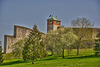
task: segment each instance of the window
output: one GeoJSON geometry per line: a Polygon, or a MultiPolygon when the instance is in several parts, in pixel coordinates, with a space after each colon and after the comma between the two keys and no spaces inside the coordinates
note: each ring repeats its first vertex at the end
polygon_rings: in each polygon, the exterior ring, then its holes
{"type": "Polygon", "coordinates": [[[56,24],[58,24],[58,21],[56,21],[56,24]]]}
{"type": "Polygon", "coordinates": [[[52,21],[48,22],[51,23],[52,23],[52,21]]]}

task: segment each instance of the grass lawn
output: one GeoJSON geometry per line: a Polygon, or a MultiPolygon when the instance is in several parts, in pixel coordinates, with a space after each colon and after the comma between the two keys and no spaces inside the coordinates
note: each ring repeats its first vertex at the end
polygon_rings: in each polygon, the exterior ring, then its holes
{"type": "Polygon", "coordinates": [[[82,49],[80,50],[80,54],[78,57],[76,54],[76,50],[74,50],[69,54],[68,55],[66,51],[65,56],[65,57],[63,60],[62,57],[53,56],[49,56],[45,58],[44,58],[41,60],[39,60],[35,61],[35,65],[34,63],[33,65],[31,61],[29,61],[25,63],[23,60],[24,59],[16,59],[4,60],[4,63],[0,65],[0,67],[100,67],[100,57],[98,57],[94,56],[94,53],[92,49],[82,49]]]}

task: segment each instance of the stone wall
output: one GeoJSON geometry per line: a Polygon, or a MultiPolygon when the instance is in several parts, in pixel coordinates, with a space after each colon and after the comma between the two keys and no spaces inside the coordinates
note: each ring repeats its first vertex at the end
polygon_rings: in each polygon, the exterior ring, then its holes
{"type": "Polygon", "coordinates": [[[76,36],[78,31],[78,35],[82,36],[83,33],[83,36],[85,32],[85,36],[81,38],[83,38],[83,40],[94,39],[99,39],[96,37],[98,33],[98,30],[100,30],[100,28],[72,28],[74,31],[75,33],[76,31],[75,35],[76,33],[76,36]]]}
{"type": "MultiPolygon", "coordinates": [[[[28,36],[32,30],[33,29],[25,28],[27,27],[18,26],[14,26],[14,32],[13,36],[8,35],[4,35],[4,53],[11,53],[12,51],[12,49],[10,48],[12,44],[13,44],[19,40],[20,39],[24,37],[28,37],[28,36]]],[[[89,39],[87,38],[91,37],[89,38],[96,39],[98,38],[96,36],[98,32],[96,31],[100,30],[100,28],[88,28],[88,31],[86,31],[89,37],[85,37],[83,38],[85,39],[89,39]]],[[[49,27],[46,29],[51,30],[56,30],[59,25],[54,25],[56,26],[50,25],[46,26],[49,27]]],[[[82,30],[80,28],[73,28],[74,32],[76,30],[74,29],[79,30],[78,29],[82,30]]],[[[44,37],[45,37],[45,34],[41,35],[44,37]]],[[[78,32],[80,31],[76,31],[78,32]]],[[[81,32],[81,34],[82,34],[82,33],[81,32]]]]}
{"type": "Polygon", "coordinates": [[[25,27],[19,26],[14,26],[14,35],[12,36],[8,35],[4,35],[4,53],[11,53],[12,51],[12,49],[10,48],[12,44],[13,44],[20,39],[24,37],[27,37],[30,33],[30,32],[33,30],[25,27]]]}
{"type": "Polygon", "coordinates": [[[96,37],[98,33],[98,30],[100,30],[100,28],[93,28],[93,32],[92,37],[94,39],[99,39],[96,37]]]}

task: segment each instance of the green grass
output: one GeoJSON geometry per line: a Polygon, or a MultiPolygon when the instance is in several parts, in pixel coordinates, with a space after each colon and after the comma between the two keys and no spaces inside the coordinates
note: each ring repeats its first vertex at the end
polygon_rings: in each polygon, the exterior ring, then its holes
{"type": "Polygon", "coordinates": [[[33,65],[31,61],[29,61],[25,63],[23,60],[24,59],[18,59],[4,60],[4,63],[0,65],[0,67],[100,67],[100,57],[96,57],[94,54],[93,50],[91,49],[82,49],[80,50],[80,54],[78,57],[76,54],[76,50],[71,50],[73,51],[69,54],[68,55],[66,51],[65,56],[65,57],[63,60],[62,57],[53,56],[49,56],[45,58],[44,58],[41,60],[39,60],[35,61],[35,65],[34,63],[33,65]]]}

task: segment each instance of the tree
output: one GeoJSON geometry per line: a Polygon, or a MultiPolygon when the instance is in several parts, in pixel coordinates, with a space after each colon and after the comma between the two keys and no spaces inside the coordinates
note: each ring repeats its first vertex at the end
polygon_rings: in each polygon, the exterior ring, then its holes
{"type": "Polygon", "coordinates": [[[12,50],[12,52],[16,58],[21,58],[22,56],[22,52],[24,45],[24,44],[27,40],[29,38],[26,37],[24,38],[19,40],[11,46],[12,50]]]}
{"type": "Polygon", "coordinates": [[[2,50],[1,41],[0,42],[0,64],[3,63],[4,58],[3,60],[2,50]]]}
{"type": "Polygon", "coordinates": [[[87,40],[92,39],[92,31],[91,27],[93,27],[93,24],[91,24],[91,21],[86,18],[82,17],[84,18],[77,18],[76,20],[72,20],[71,25],[73,26],[74,32],[78,37],[78,41],[76,41],[77,55],[79,55],[79,51],[80,45],[82,45],[83,40],[86,39],[87,40]]]}
{"type": "Polygon", "coordinates": [[[55,31],[50,30],[46,35],[45,41],[46,45],[46,49],[51,51],[52,54],[50,55],[54,55],[55,45],[56,40],[55,37],[56,36],[54,32],[55,31]]]}
{"type": "Polygon", "coordinates": [[[45,43],[43,42],[45,41],[41,41],[40,43],[39,50],[40,48],[39,53],[39,57],[40,59],[47,56],[46,47],[45,43]]]}
{"type": "Polygon", "coordinates": [[[57,42],[56,46],[58,50],[59,48],[59,52],[60,50],[62,54],[62,58],[64,58],[64,49],[69,46],[73,44],[77,39],[78,38],[73,32],[72,28],[60,28],[55,32],[57,33],[55,39],[56,37],[57,41],[56,44],[57,42]]]}
{"type": "Polygon", "coordinates": [[[100,55],[100,30],[98,30],[97,38],[99,39],[95,40],[96,41],[95,44],[94,48],[95,54],[96,56],[100,55]]]}
{"type": "Polygon", "coordinates": [[[76,27],[81,28],[89,28],[90,26],[90,28],[94,26],[92,23],[91,25],[91,21],[84,17],[80,18],[75,19],[77,20],[73,20],[71,21],[71,25],[76,28],[76,27]]]}
{"type": "Polygon", "coordinates": [[[23,59],[26,63],[27,59],[30,59],[30,53],[29,55],[30,50],[29,49],[31,43],[28,39],[24,44],[24,46],[22,52],[23,59]]]}
{"type": "Polygon", "coordinates": [[[96,45],[94,47],[95,55],[98,56],[100,55],[100,43],[95,43],[96,45]]]}
{"type": "Polygon", "coordinates": [[[42,37],[42,33],[38,31],[37,27],[35,24],[32,31],[29,35],[28,40],[27,40],[23,49],[23,58],[26,62],[28,60],[26,59],[31,59],[32,60],[32,64],[34,64],[35,59],[44,57],[46,53],[45,46],[45,45],[42,38],[40,37],[42,37]]]}

